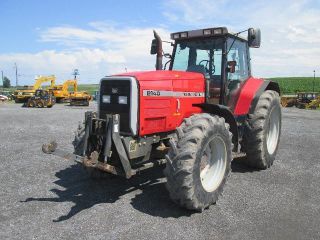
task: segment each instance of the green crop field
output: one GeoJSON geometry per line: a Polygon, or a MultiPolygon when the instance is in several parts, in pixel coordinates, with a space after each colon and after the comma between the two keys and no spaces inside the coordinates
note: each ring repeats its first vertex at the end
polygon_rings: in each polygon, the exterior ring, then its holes
{"type": "Polygon", "coordinates": [[[89,93],[91,95],[93,95],[95,90],[96,92],[99,88],[99,85],[97,84],[81,84],[79,85],[78,86],[78,91],[85,91],[89,93]]]}
{"type": "Polygon", "coordinates": [[[314,90],[316,92],[320,92],[320,77],[315,78],[315,81],[313,77],[284,77],[282,78],[268,78],[268,79],[279,83],[282,95],[283,94],[294,94],[299,91],[302,92],[309,92],[314,90]]]}

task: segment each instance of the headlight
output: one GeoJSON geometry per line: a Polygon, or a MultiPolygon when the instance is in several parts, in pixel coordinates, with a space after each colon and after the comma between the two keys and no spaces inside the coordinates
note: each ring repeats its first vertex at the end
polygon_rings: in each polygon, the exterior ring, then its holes
{"type": "Polygon", "coordinates": [[[105,103],[110,103],[110,95],[103,95],[102,98],[102,102],[105,103]]]}
{"type": "Polygon", "coordinates": [[[127,104],[127,96],[119,96],[118,99],[118,103],[121,104],[127,104]]]}

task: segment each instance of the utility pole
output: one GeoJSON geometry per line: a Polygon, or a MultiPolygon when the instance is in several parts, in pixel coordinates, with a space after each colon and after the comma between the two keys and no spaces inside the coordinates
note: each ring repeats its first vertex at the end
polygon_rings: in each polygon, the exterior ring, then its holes
{"type": "Polygon", "coordinates": [[[314,73],[313,86],[313,92],[315,92],[315,88],[314,90],[315,86],[315,70],[313,71],[314,73]]]}
{"type": "Polygon", "coordinates": [[[15,72],[16,80],[16,86],[18,86],[18,68],[16,63],[14,63],[15,72]]]}

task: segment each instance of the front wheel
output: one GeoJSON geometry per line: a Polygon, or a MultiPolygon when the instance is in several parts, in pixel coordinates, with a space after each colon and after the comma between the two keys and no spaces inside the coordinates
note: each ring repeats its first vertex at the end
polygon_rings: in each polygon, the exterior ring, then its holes
{"type": "Polygon", "coordinates": [[[35,102],[33,100],[29,100],[27,104],[27,108],[28,107],[32,108],[35,107],[35,102]]]}
{"type": "Polygon", "coordinates": [[[217,116],[212,116],[208,114],[197,114],[185,119],[181,126],[177,128],[175,136],[170,140],[171,146],[167,156],[167,163],[165,173],[167,180],[167,188],[173,201],[186,208],[201,211],[216,202],[223,189],[227,178],[230,172],[232,155],[231,153],[232,145],[232,135],[229,129],[229,125],[225,123],[224,119],[217,116]]]}
{"type": "Polygon", "coordinates": [[[44,106],[44,102],[41,100],[40,99],[37,103],[37,107],[39,108],[43,108],[44,106]]]}

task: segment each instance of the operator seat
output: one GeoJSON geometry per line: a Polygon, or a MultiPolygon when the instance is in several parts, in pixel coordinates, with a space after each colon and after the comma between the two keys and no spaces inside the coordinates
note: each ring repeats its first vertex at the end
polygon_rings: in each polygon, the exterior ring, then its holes
{"type": "Polygon", "coordinates": [[[206,74],[205,67],[202,65],[192,65],[188,66],[188,67],[186,71],[189,72],[196,72],[204,74],[205,77],[206,74]]]}

